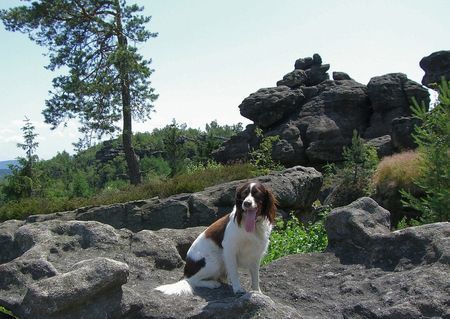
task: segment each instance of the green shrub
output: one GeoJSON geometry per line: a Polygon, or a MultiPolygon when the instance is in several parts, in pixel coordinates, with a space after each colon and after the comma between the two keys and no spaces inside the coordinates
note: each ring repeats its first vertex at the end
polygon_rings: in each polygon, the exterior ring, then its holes
{"type": "Polygon", "coordinates": [[[278,142],[280,139],[278,135],[274,136],[268,136],[264,137],[261,129],[256,127],[255,132],[256,136],[261,140],[259,146],[250,153],[250,161],[262,174],[266,174],[274,170],[280,170],[284,168],[281,164],[273,160],[272,155],[273,147],[274,143],[278,142]]]}
{"type": "Polygon", "coordinates": [[[349,147],[344,147],[342,153],[344,162],[335,164],[327,164],[322,167],[324,174],[324,178],[323,187],[333,189],[327,198],[324,203],[335,207],[346,205],[363,196],[370,196],[373,192],[372,176],[378,162],[377,152],[375,148],[364,144],[356,130],[353,133],[352,142],[349,147]]]}
{"type": "Polygon", "coordinates": [[[378,163],[377,153],[375,148],[364,144],[356,130],[353,131],[352,143],[350,147],[344,147],[343,150],[344,166],[343,171],[344,179],[343,183],[354,189],[361,190],[367,195],[371,192],[371,182],[373,174],[378,163]]]}
{"type": "Polygon", "coordinates": [[[119,180],[107,183],[105,189],[99,193],[88,198],[76,197],[78,198],[58,197],[52,198],[50,201],[48,197],[38,197],[24,198],[19,200],[6,202],[0,208],[0,221],[11,219],[23,219],[30,215],[41,214],[45,214],[70,210],[85,206],[90,206],[105,205],[143,199],[151,198],[157,196],[164,198],[175,194],[184,193],[188,193],[200,191],[210,186],[235,180],[246,179],[257,176],[256,171],[254,166],[250,164],[236,164],[234,165],[214,165],[188,173],[178,175],[172,178],[167,178],[155,177],[137,186],[130,185],[124,181],[119,180]]]}
{"type": "MultiPolygon", "coordinates": [[[[0,314],[4,314],[14,318],[19,318],[15,316],[12,312],[1,306],[0,307],[0,314]]],[[[0,318],[3,318],[3,316],[0,316],[0,318]]]]}
{"type": "Polygon", "coordinates": [[[438,102],[430,112],[427,112],[425,106],[413,101],[412,111],[415,117],[419,118],[422,122],[422,126],[416,126],[413,136],[418,146],[419,158],[419,169],[420,173],[414,182],[426,195],[416,199],[409,191],[402,191],[403,203],[406,206],[422,212],[421,221],[425,223],[444,221],[450,221],[450,87],[450,83],[443,79],[439,89],[438,102]]]}
{"type": "Polygon", "coordinates": [[[328,240],[323,222],[323,219],[313,224],[307,225],[302,224],[296,217],[292,217],[292,219],[286,222],[282,220],[277,221],[276,225],[270,236],[270,241],[267,253],[262,262],[263,265],[287,255],[300,253],[319,252],[323,252],[327,246],[328,240]]]}
{"type": "Polygon", "coordinates": [[[141,171],[143,172],[147,179],[150,179],[154,177],[166,177],[170,175],[171,169],[169,163],[162,158],[160,157],[151,156],[149,157],[144,157],[144,158],[140,160],[141,171]]]}

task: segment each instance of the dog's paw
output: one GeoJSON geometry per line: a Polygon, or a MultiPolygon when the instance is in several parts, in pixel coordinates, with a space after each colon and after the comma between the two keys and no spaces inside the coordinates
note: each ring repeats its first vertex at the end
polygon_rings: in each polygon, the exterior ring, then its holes
{"type": "Polygon", "coordinates": [[[210,285],[210,288],[213,289],[220,288],[222,284],[220,282],[216,281],[212,281],[210,285]]]}
{"type": "Polygon", "coordinates": [[[240,287],[233,287],[233,291],[236,296],[241,296],[245,294],[246,292],[245,290],[240,287]]]}

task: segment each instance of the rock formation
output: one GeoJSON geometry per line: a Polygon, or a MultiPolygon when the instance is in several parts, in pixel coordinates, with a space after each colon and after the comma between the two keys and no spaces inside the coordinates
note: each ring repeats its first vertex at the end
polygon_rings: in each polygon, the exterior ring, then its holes
{"type": "MultiPolygon", "coordinates": [[[[369,198],[362,198],[348,206],[336,209],[329,215],[326,224],[329,240],[329,249],[324,253],[290,255],[261,268],[261,287],[264,294],[250,292],[242,296],[234,296],[230,287],[225,285],[217,289],[198,289],[195,296],[175,297],[163,295],[153,290],[157,285],[177,281],[181,276],[187,248],[204,228],[145,230],[134,232],[93,221],[69,221],[56,219],[43,221],[8,221],[0,224],[0,304],[11,310],[22,319],[121,318],[357,318],[389,319],[408,318],[450,318],[448,282],[450,267],[450,223],[439,223],[393,232],[389,232],[389,213],[369,198]]],[[[243,276],[244,287],[249,287],[249,276],[243,276]]]]}
{"type": "MultiPolygon", "coordinates": [[[[163,228],[182,228],[198,226],[206,226],[232,210],[234,203],[235,192],[236,186],[244,181],[235,181],[207,188],[203,191],[195,193],[174,195],[164,199],[155,198],[124,203],[114,204],[108,206],[88,207],[78,209],[73,211],[43,215],[36,215],[28,217],[28,222],[36,222],[55,219],[66,220],[93,220],[108,224],[116,228],[126,228],[135,232],[145,229],[157,230],[163,228]]],[[[269,186],[273,191],[278,201],[279,212],[299,211],[304,212],[309,210],[316,199],[322,184],[322,175],[313,168],[297,166],[282,171],[259,177],[255,179],[269,186]]]]}
{"type": "Polygon", "coordinates": [[[450,81],[450,50],[442,51],[435,52],[424,58],[420,62],[420,67],[426,72],[422,80],[422,85],[429,86],[433,83],[441,84],[441,77],[445,77],[446,81],[450,81]]]}
{"type": "Polygon", "coordinates": [[[350,145],[353,130],[357,130],[363,138],[370,139],[392,134],[391,122],[397,118],[411,115],[410,108],[412,97],[429,105],[429,95],[427,89],[409,79],[403,73],[394,73],[372,78],[367,86],[352,80],[348,74],[341,72],[333,72],[333,80],[329,80],[327,72],[330,66],[322,63],[322,59],[317,53],[311,58],[298,59],[295,63],[295,69],[277,82],[277,87],[261,89],[247,97],[239,106],[241,115],[253,121],[243,132],[227,141],[212,154],[218,162],[232,162],[247,158],[249,151],[257,147],[259,141],[255,134],[255,127],[260,127],[266,136],[278,135],[280,140],[273,149],[273,158],[286,166],[318,164],[340,161],[343,146],[350,145]]]}

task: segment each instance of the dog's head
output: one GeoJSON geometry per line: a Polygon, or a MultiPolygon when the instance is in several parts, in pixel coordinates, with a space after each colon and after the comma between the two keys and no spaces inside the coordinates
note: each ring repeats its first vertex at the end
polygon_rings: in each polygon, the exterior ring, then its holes
{"type": "Polygon", "coordinates": [[[239,186],[236,190],[235,204],[236,206],[236,214],[235,218],[240,226],[242,219],[246,220],[246,231],[252,231],[250,224],[250,219],[254,218],[255,224],[258,217],[266,218],[271,223],[275,221],[276,207],[277,203],[272,191],[261,183],[257,182],[249,182],[239,186]]]}

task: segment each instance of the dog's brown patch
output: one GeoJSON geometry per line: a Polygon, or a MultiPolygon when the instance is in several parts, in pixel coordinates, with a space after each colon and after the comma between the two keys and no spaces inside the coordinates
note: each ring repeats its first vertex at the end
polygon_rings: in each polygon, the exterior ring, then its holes
{"type": "Polygon", "coordinates": [[[189,257],[187,257],[186,262],[184,269],[184,275],[187,279],[188,278],[196,274],[199,270],[205,266],[205,258],[203,258],[197,261],[194,260],[189,257]]]}
{"type": "Polygon", "coordinates": [[[229,219],[229,214],[227,214],[216,221],[207,228],[205,232],[205,238],[209,238],[215,242],[220,248],[223,248],[222,243],[226,227],[228,223],[229,219]]]}

